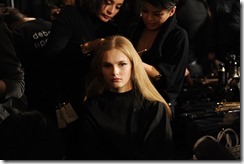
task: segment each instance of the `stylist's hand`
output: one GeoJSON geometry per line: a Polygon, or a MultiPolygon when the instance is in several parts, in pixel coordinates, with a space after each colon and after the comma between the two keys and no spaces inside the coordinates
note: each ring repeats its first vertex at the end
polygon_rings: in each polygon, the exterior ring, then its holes
{"type": "Polygon", "coordinates": [[[95,50],[99,48],[102,44],[102,43],[104,40],[104,38],[101,38],[88,42],[85,43],[80,45],[82,53],[85,54],[91,53],[90,52],[95,50]]]}

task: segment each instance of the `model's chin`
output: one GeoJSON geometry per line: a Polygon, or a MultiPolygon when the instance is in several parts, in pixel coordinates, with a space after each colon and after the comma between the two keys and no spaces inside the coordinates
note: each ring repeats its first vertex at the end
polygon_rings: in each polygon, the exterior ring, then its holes
{"type": "Polygon", "coordinates": [[[110,86],[115,89],[122,87],[121,86],[121,85],[117,83],[118,84],[114,83],[110,86]]]}

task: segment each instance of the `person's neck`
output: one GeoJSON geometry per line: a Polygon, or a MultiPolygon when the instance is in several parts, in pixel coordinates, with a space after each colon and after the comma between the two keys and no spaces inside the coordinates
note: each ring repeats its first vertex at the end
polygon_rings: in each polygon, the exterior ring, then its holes
{"type": "Polygon", "coordinates": [[[131,91],[133,88],[132,86],[129,86],[121,89],[117,89],[111,88],[109,90],[110,92],[119,93],[123,93],[131,91]]]}
{"type": "Polygon", "coordinates": [[[148,33],[150,33],[157,34],[160,30],[160,28],[154,29],[149,29],[145,27],[144,31],[148,33]]]}

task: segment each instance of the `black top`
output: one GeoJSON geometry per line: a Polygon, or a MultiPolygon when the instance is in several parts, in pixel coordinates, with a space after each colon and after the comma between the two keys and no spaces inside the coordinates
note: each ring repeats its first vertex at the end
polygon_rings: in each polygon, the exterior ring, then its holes
{"type": "Polygon", "coordinates": [[[42,59],[44,55],[44,48],[48,40],[51,28],[51,22],[46,21],[40,18],[36,18],[38,19],[31,20],[23,23],[16,27],[13,31],[14,41],[17,55],[21,61],[24,67],[31,68],[33,72],[35,70],[39,70],[43,63],[41,63],[42,59]]]}
{"type": "Polygon", "coordinates": [[[240,60],[240,49],[241,51],[240,44],[241,46],[240,41],[241,41],[240,36],[241,36],[240,31],[240,24],[241,26],[240,15],[241,5],[240,1],[236,0],[214,0],[216,1],[207,0],[212,14],[212,17],[214,21],[214,28],[215,46],[214,48],[217,59],[224,62],[226,61],[226,57],[231,54],[235,54],[240,60]]]}
{"type": "MultiPolygon", "coordinates": [[[[184,75],[187,64],[188,56],[188,49],[189,45],[187,32],[184,29],[177,25],[177,21],[174,15],[167,20],[161,27],[160,31],[151,47],[148,51],[143,53],[141,57],[143,61],[148,64],[152,65],[160,72],[162,76],[160,80],[155,83],[155,85],[158,90],[167,101],[170,102],[174,101],[178,96],[181,90],[184,80],[184,75]]],[[[145,27],[145,25],[141,19],[135,26],[132,31],[129,37],[135,46],[135,48],[145,27]]]]}
{"type": "Polygon", "coordinates": [[[44,49],[48,40],[51,28],[51,22],[46,21],[38,17],[37,19],[25,22],[16,27],[13,31],[14,40],[14,44],[17,56],[20,60],[24,68],[25,73],[25,77],[26,87],[25,94],[27,97],[30,108],[38,108],[40,103],[43,103],[41,94],[43,82],[43,67],[45,67],[44,60],[44,49]]]}
{"type": "Polygon", "coordinates": [[[13,37],[11,31],[8,29],[6,24],[1,20],[0,21],[0,73],[0,80],[3,80],[6,86],[6,92],[4,96],[0,97],[0,123],[9,115],[6,109],[13,109],[12,98],[20,98],[24,93],[25,86],[24,79],[24,73],[22,69],[21,68],[21,64],[15,53],[13,43],[13,37]]]}
{"type": "Polygon", "coordinates": [[[6,85],[7,89],[6,90],[6,94],[4,98],[4,100],[6,100],[10,98],[19,98],[23,95],[24,91],[25,84],[24,81],[24,73],[22,69],[21,68],[21,64],[18,58],[16,57],[16,53],[14,49],[13,43],[14,43],[12,34],[10,30],[8,29],[7,25],[0,20],[0,53],[0,79],[4,81],[6,85]]]}
{"type": "Polygon", "coordinates": [[[127,160],[138,159],[170,159],[172,156],[172,133],[169,119],[162,104],[158,102],[150,102],[146,100],[141,100],[135,96],[134,90],[123,93],[106,92],[96,97],[89,99],[85,104],[81,119],[81,129],[79,130],[80,134],[77,140],[81,141],[81,145],[79,145],[75,142],[78,151],[70,154],[72,154],[71,158],[80,159],[93,159],[114,160],[123,159],[127,160]]]}
{"type": "Polygon", "coordinates": [[[80,44],[104,37],[114,34],[118,34],[118,28],[110,22],[105,23],[100,20],[97,16],[82,8],[68,5],[63,8],[60,13],[57,17],[53,22],[53,28],[52,26],[51,36],[48,43],[48,55],[53,56],[67,53],[72,54],[81,54],[80,44]]]}
{"type": "Polygon", "coordinates": [[[207,53],[212,49],[213,45],[213,30],[212,23],[208,14],[208,5],[206,1],[207,0],[180,0],[178,4],[177,5],[176,15],[177,19],[179,25],[184,28],[187,32],[189,37],[189,63],[194,62],[192,61],[197,60],[199,63],[203,59],[207,58],[207,53]]]}
{"type": "MultiPolygon", "coordinates": [[[[108,36],[117,33],[117,27],[109,22],[105,23],[100,20],[97,16],[90,13],[85,9],[73,6],[65,6],[57,17],[53,22],[49,40],[47,44],[47,53],[49,65],[47,73],[51,75],[47,78],[49,79],[48,85],[52,85],[51,86],[49,90],[49,94],[53,89],[53,93],[59,94],[61,91],[61,95],[55,96],[53,97],[65,97],[59,99],[71,99],[77,102],[81,102],[84,83],[91,64],[91,57],[86,57],[82,53],[80,45],[86,42],[94,40],[99,38],[108,36]],[[53,85],[50,81],[53,77],[54,82],[53,85]]],[[[71,103],[75,107],[75,103],[71,103]]],[[[54,99],[53,102],[57,102],[54,99]]]]}

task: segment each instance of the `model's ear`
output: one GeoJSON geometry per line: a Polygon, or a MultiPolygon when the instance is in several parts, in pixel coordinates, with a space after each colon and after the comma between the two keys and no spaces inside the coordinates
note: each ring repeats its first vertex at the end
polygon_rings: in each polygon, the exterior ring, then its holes
{"type": "Polygon", "coordinates": [[[176,10],[176,6],[174,6],[170,11],[170,16],[169,14],[170,17],[173,16],[176,10]]]}

